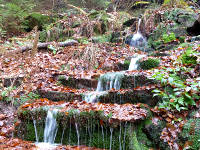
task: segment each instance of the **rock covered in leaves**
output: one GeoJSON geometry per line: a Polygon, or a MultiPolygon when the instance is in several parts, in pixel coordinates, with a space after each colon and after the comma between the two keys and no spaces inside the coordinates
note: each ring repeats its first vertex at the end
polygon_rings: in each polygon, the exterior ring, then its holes
{"type": "Polygon", "coordinates": [[[68,116],[72,110],[78,114],[82,112],[94,113],[98,114],[97,118],[101,119],[102,117],[104,118],[108,118],[104,121],[111,123],[116,121],[119,122],[134,122],[145,119],[148,115],[148,114],[147,110],[143,109],[140,105],[126,104],[118,105],[120,104],[113,104],[93,103],[88,103],[84,101],[80,102],[76,101],[72,102],[61,102],[63,101],[56,102],[50,101],[47,99],[39,99],[35,101],[36,102],[26,104],[22,106],[21,107],[18,111],[18,118],[22,117],[22,116],[26,118],[26,115],[22,115],[25,114],[22,112],[27,111],[29,111],[29,113],[34,112],[34,110],[40,110],[43,106],[48,107],[51,109],[55,107],[55,108],[59,110],[59,114],[60,113],[65,116],[65,115],[68,116]]]}

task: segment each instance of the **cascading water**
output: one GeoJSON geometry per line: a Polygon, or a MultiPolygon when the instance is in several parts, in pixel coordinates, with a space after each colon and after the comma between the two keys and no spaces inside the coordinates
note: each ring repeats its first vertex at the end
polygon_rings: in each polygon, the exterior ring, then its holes
{"type": "Polygon", "coordinates": [[[44,142],[42,142],[36,143],[37,147],[41,150],[51,150],[53,149],[58,145],[54,144],[54,142],[56,137],[57,131],[57,123],[55,117],[55,116],[57,113],[57,109],[52,109],[54,110],[48,110],[46,119],[45,123],[44,136],[44,142]]]}
{"type": "Polygon", "coordinates": [[[141,19],[139,19],[137,27],[136,33],[131,36],[131,38],[129,38],[126,40],[126,44],[129,44],[131,46],[142,49],[146,47],[147,43],[147,42],[146,38],[142,35],[140,31],[141,19]]]}
{"type": "Polygon", "coordinates": [[[110,72],[112,73],[108,73],[101,75],[98,81],[97,87],[96,91],[90,92],[86,94],[85,95],[84,100],[87,102],[97,102],[98,98],[99,97],[107,93],[106,91],[114,88],[115,90],[119,90],[121,86],[121,79],[123,78],[124,74],[124,72],[110,72]]]}
{"type": "Polygon", "coordinates": [[[138,63],[137,62],[141,59],[147,55],[136,55],[138,56],[134,56],[131,60],[129,67],[128,71],[129,69],[129,71],[133,70],[137,70],[138,68],[138,63]]]}
{"type": "Polygon", "coordinates": [[[98,81],[98,83],[96,91],[100,92],[101,91],[106,91],[114,88],[115,90],[119,90],[121,86],[121,79],[123,78],[124,74],[124,72],[114,72],[110,73],[107,73],[103,75],[101,75],[98,81]]]}
{"type": "Polygon", "coordinates": [[[45,123],[44,138],[44,142],[47,143],[53,144],[54,143],[57,132],[57,123],[55,117],[54,119],[54,115],[58,114],[57,113],[57,111],[58,110],[54,109],[51,111],[49,110],[47,114],[46,122],[45,123]]]}

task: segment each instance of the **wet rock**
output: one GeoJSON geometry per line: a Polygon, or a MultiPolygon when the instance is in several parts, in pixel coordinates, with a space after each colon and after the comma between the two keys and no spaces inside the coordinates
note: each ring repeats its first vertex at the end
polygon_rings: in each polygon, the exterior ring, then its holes
{"type": "MultiPolygon", "coordinates": [[[[133,75],[129,75],[124,73],[125,74],[121,79],[120,84],[121,82],[121,89],[128,89],[133,88],[139,86],[148,85],[154,83],[155,81],[151,79],[146,75],[145,74],[141,74],[138,72],[133,75]]],[[[96,79],[91,79],[77,78],[69,77],[61,75],[57,77],[57,80],[61,82],[61,84],[74,88],[78,88],[79,89],[83,88],[90,89],[96,89],[97,87],[98,82],[98,78],[96,79]]],[[[120,73],[119,71],[118,73],[120,73]]]]}
{"type": "Polygon", "coordinates": [[[140,89],[136,90],[135,88],[135,90],[113,91],[112,90],[98,97],[98,101],[102,102],[103,103],[115,103],[119,104],[130,103],[136,104],[137,103],[141,103],[148,104],[150,106],[155,106],[159,100],[159,98],[157,97],[153,97],[152,89],[140,89]]]}
{"type": "Polygon", "coordinates": [[[20,119],[20,124],[16,128],[16,135],[21,138],[28,140],[35,141],[35,129],[39,136],[39,141],[43,141],[44,132],[45,120],[48,109],[50,110],[54,108],[58,109],[56,116],[55,114],[57,124],[59,124],[55,141],[56,143],[60,143],[61,138],[63,143],[72,144],[77,143],[77,139],[79,140],[79,144],[83,145],[87,145],[94,146],[100,148],[104,148],[108,149],[111,147],[113,149],[118,149],[123,146],[127,149],[130,149],[130,142],[129,137],[132,136],[128,131],[133,124],[137,122],[138,123],[147,117],[148,113],[146,109],[141,108],[136,105],[129,104],[121,105],[113,104],[115,105],[95,103],[77,102],[76,101],[68,103],[56,102],[52,102],[45,99],[41,99],[36,101],[32,103],[26,104],[22,106],[18,110],[18,119],[20,119]],[[33,119],[36,120],[35,125],[36,128],[34,128],[33,119]],[[129,110],[122,113],[121,114],[122,110],[129,110]],[[112,143],[110,144],[110,139],[112,139],[112,143]],[[33,106],[35,108],[30,108],[33,106]]]}
{"type": "Polygon", "coordinates": [[[53,101],[59,101],[61,100],[66,101],[81,100],[82,98],[82,96],[81,95],[77,93],[67,92],[53,91],[37,90],[38,94],[43,98],[47,98],[53,101]]]}
{"type": "Polygon", "coordinates": [[[194,22],[192,26],[187,28],[187,31],[189,35],[195,36],[200,35],[200,15],[199,18],[194,22]]]}
{"type": "Polygon", "coordinates": [[[187,40],[189,42],[191,42],[200,41],[200,35],[198,36],[194,36],[187,40]]]}
{"type": "Polygon", "coordinates": [[[136,28],[136,23],[138,20],[139,19],[135,17],[133,18],[132,18],[124,22],[123,25],[125,27],[130,27],[134,25],[135,25],[135,30],[136,28]]]}
{"type": "Polygon", "coordinates": [[[183,26],[184,27],[191,27],[196,20],[198,19],[198,15],[194,12],[192,10],[188,10],[179,8],[176,8],[171,11],[166,11],[164,15],[165,17],[169,18],[169,19],[174,21],[179,25],[183,26]]]}
{"type": "Polygon", "coordinates": [[[165,126],[165,122],[161,121],[157,121],[159,122],[157,124],[151,123],[145,126],[143,130],[144,132],[147,136],[147,138],[151,140],[154,146],[155,147],[159,148],[163,150],[169,150],[168,144],[163,142],[160,138],[162,130],[165,126]]]}
{"type": "Polygon", "coordinates": [[[179,143],[180,145],[184,145],[186,143],[193,143],[188,145],[190,149],[200,149],[200,141],[199,143],[200,135],[200,110],[198,109],[199,110],[195,110],[191,111],[188,117],[186,122],[183,127],[182,131],[179,135],[179,143]]]}
{"type": "Polygon", "coordinates": [[[98,79],[94,79],[80,78],[66,77],[68,76],[65,76],[61,75],[57,77],[57,80],[60,81],[61,84],[67,86],[74,88],[78,88],[79,89],[83,88],[92,89],[97,87],[97,85],[98,79]]]}

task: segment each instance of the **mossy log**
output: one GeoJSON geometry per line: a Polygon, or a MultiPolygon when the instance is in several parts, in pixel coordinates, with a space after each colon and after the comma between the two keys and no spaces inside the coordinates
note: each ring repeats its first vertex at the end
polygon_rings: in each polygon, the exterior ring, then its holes
{"type": "MultiPolygon", "coordinates": [[[[59,42],[56,44],[60,47],[72,46],[78,44],[78,42],[74,40],[70,40],[68,41],[63,42],[59,42]]],[[[46,43],[38,43],[37,48],[40,49],[47,49],[49,45],[53,45],[55,43],[53,42],[48,42],[46,43]]],[[[23,52],[31,49],[34,47],[32,45],[28,45],[28,46],[21,47],[21,49],[19,49],[23,52]]]]}

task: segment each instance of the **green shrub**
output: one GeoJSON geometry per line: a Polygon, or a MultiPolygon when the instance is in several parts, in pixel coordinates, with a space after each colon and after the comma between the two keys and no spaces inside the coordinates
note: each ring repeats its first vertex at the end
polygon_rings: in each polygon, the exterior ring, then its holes
{"type": "Polygon", "coordinates": [[[141,62],[139,62],[139,68],[145,70],[151,69],[159,66],[160,62],[159,59],[154,59],[150,58],[141,62]]]}
{"type": "Polygon", "coordinates": [[[159,108],[162,108],[172,110],[177,110],[179,111],[184,110],[188,110],[188,107],[194,105],[195,105],[195,100],[198,100],[200,97],[197,93],[199,93],[198,83],[194,80],[193,82],[185,82],[185,80],[181,78],[179,72],[180,72],[183,74],[187,72],[190,68],[176,66],[175,68],[164,68],[160,70],[154,69],[155,72],[151,79],[154,79],[160,81],[160,82],[163,87],[163,89],[158,89],[151,91],[155,93],[154,96],[158,96],[162,98],[162,102],[159,104],[159,108]],[[190,91],[194,91],[193,92],[191,95],[190,91]]]}
{"type": "Polygon", "coordinates": [[[178,39],[179,39],[180,43],[184,43],[185,41],[185,37],[184,36],[180,36],[178,39]]]}
{"type": "Polygon", "coordinates": [[[12,0],[8,2],[1,0],[0,3],[0,26],[1,30],[2,30],[8,34],[17,34],[23,31],[24,27],[24,26],[22,23],[24,19],[33,8],[35,6],[33,1],[31,0],[26,1],[22,0],[12,0]]]}
{"type": "Polygon", "coordinates": [[[39,13],[33,12],[35,13],[33,13],[26,17],[24,21],[23,22],[24,27],[25,25],[25,30],[29,32],[30,31],[36,26],[38,26],[38,29],[41,30],[43,29],[45,24],[47,24],[51,22],[51,20],[49,16],[43,15],[39,13]]]}
{"type": "Polygon", "coordinates": [[[168,43],[173,41],[176,40],[175,34],[173,32],[169,34],[163,34],[162,39],[164,43],[168,43]]]}
{"type": "Polygon", "coordinates": [[[188,47],[185,52],[185,54],[184,52],[181,56],[181,59],[182,63],[187,65],[190,64],[197,64],[197,57],[193,55],[193,52],[192,47],[188,47]]]}

